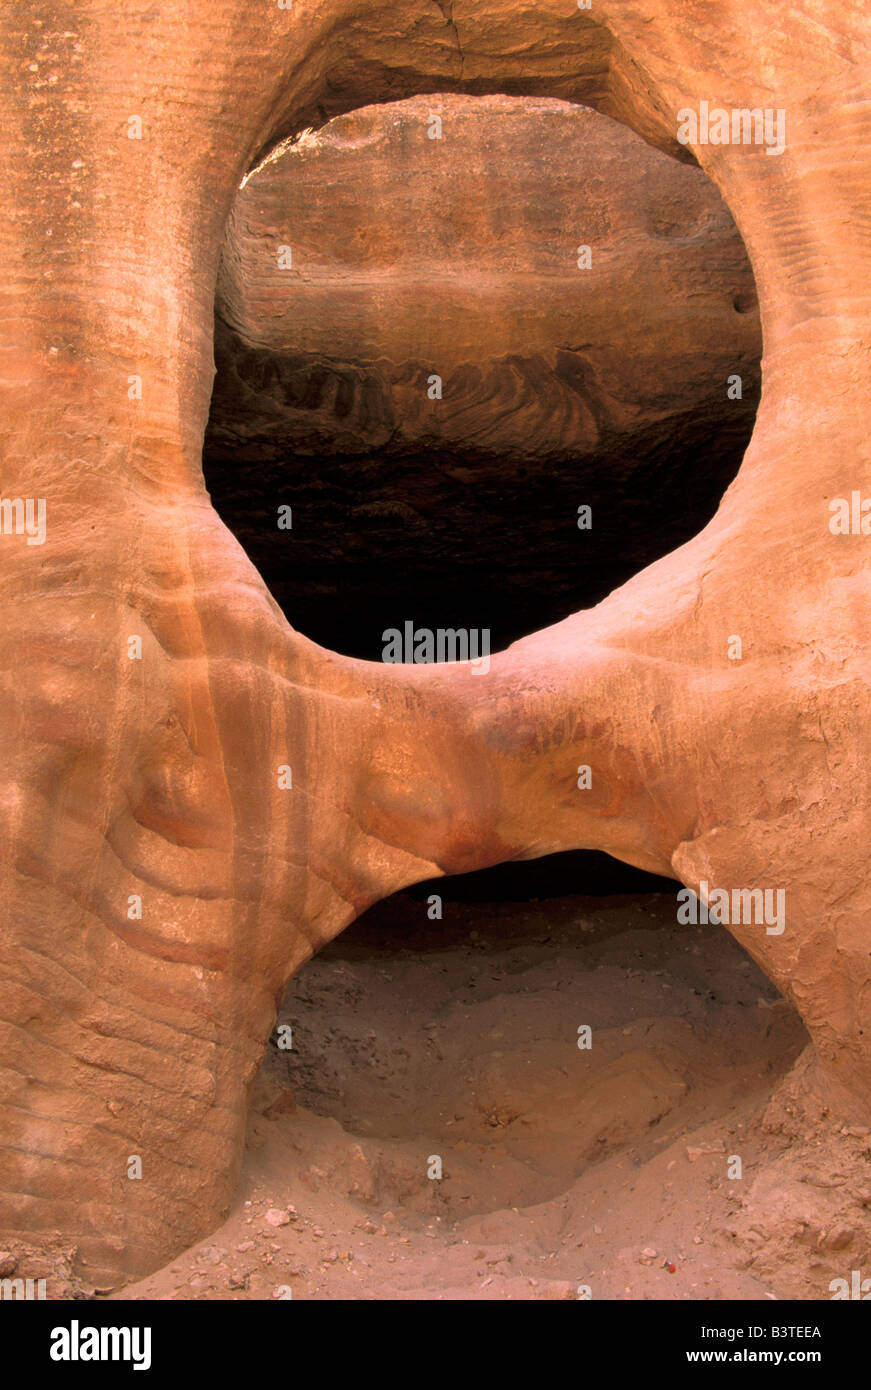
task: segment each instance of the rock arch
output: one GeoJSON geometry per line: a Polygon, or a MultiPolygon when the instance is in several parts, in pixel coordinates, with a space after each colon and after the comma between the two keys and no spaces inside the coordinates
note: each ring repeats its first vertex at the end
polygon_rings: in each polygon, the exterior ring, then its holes
{"type": "Polygon", "coordinates": [[[788,888],[789,925],[778,938],[741,926],[734,933],[798,1006],[813,1037],[832,1105],[868,1116],[871,1013],[866,865],[869,614],[863,537],[829,531],[829,501],[871,487],[863,418],[868,392],[869,27],[863,9],[815,3],[686,6],[685,0],[600,0],[589,17],[562,0],[527,6],[316,0],[286,9],[234,0],[107,13],[97,4],[42,0],[0,19],[0,140],[4,169],[2,324],[4,496],[47,499],[47,541],[36,549],[3,535],[2,905],[0,1227],[36,1244],[60,1235],[77,1245],[84,1275],[95,1283],[148,1270],[210,1228],[228,1202],[237,1174],[245,1102],[284,982],[306,957],[376,898],[419,878],[574,846],[596,847],[691,885],[788,888]],[[222,234],[240,178],[284,135],[365,102],[435,90],[528,92],[580,100],[616,116],[673,153],[678,111],[701,106],[784,108],[788,127],[783,155],[744,145],[699,145],[695,153],[730,205],[755,267],[765,338],[764,383],[757,428],[740,473],[706,531],[598,605],[501,653],[486,687],[463,669],[379,668],[334,657],[293,632],[208,503],[199,460],[211,386],[211,310],[222,234]],[[580,762],[597,767],[594,789],[580,805],[573,772],[580,762]],[[279,789],[275,771],[292,763],[293,791],[279,789]],[[142,1181],[126,1177],[132,1153],[143,1157],[142,1181]],[[729,660],[727,643],[740,632],[744,659],[729,660]],[[128,657],[130,636],[142,637],[142,660],[128,657]]]}

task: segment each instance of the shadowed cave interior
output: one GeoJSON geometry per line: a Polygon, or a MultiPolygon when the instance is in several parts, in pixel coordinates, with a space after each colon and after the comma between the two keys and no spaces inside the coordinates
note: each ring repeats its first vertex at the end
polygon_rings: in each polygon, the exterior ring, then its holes
{"type": "Polygon", "coordinates": [[[381,660],[382,632],[412,619],[418,627],[490,629],[492,651],[596,603],[643,568],[692,538],[711,518],[738,468],[751,433],[754,401],[738,417],[714,422],[706,409],[613,444],[613,450],[586,462],[582,475],[574,458],[558,458],[547,463],[510,461],[474,453],[300,457],[274,456],[271,447],[259,458],[251,445],[244,461],[218,450],[205,456],[206,476],[215,508],[244,547],[293,625],[323,646],[367,660],[381,660]],[[293,535],[274,529],[277,498],[287,499],[293,510],[293,535]],[[593,530],[579,533],[576,512],[583,503],[593,508],[593,530]]]}

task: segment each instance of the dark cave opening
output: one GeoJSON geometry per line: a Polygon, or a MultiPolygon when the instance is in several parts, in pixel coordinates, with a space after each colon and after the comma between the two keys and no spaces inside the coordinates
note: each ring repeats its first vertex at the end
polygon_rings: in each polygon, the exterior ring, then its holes
{"type": "Polygon", "coordinates": [[[579,469],[577,459],[511,463],[479,453],[439,452],[399,455],[383,451],[365,456],[289,456],[252,448],[247,459],[208,441],[204,469],[215,509],[242,544],[293,626],[321,645],[358,658],[381,661],[384,631],[412,619],[419,627],[489,630],[491,652],[597,603],[639,571],[691,539],[709,522],[737,471],[752,432],[756,400],[751,397],[742,413],[714,419],[708,406],[618,442],[579,469]],[[275,511],[281,503],[291,507],[292,530],[278,531],[275,511]],[[578,530],[578,506],[592,508],[591,530],[578,530]]]}
{"type": "Polygon", "coordinates": [[[430,880],[418,884],[403,891],[412,902],[425,905],[433,894],[438,894],[444,904],[471,905],[546,901],[582,894],[593,899],[630,894],[673,893],[678,885],[670,879],[655,875],[619,861],[604,853],[584,850],[548,855],[538,859],[505,863],[471,873],[430,880]]]}

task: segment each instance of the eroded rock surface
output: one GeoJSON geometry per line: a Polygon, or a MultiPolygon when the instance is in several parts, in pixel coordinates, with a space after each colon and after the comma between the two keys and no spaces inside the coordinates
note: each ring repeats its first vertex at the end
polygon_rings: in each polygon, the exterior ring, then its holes
{"type": "Polygon", "coordinates": [[[856,1123],[871,1114],[871,889],[867,883],[869,699],[867,535],[830,531],[831,500],[871,493],[867,447],[871,150],[868,15],[830,0],[742,7],[677,0],[599,0],[593,18],[557,0],[520,8],[503,0],[455,0],[449,16],[431,4],[320,0],[288,10],[224,0],[124,13],[84,0],[66,20],[8,5],[0,22],[0,144],[6,177],[1,225],[4,495],[48,501],[45,545],[29,547],[23,534],[0,537],[4,602],[0,990],[0,1229],[34,1245],[61,1237],[92,1284],[147,1271],[214,1227],[235,1189],[248,1093],[289,976],[371,902],[414,880],[563,848],[590,846],[692,885],[786,888],[789,914],[783,935],[740,923],[730,929],[802,1014],[830,1110],[856,1123]],[[760,413],[741,471],[706,530],[601,603],[500,653],[485,680],[463,668],[386,668],[336,657],[297,636],[209,504],[200,468],[211,383],[214,293],[223,234],[241,178],[279,138],[359,106],[440,90],[495,91],[578,100],[617,116],[663,149],[676,151],[677,114],[686,107],[776,105],[787,113],[786,151],[699,143],[694,152],[730,207],[754,265],[765,343],[760,413]],[[578,791],[578,765],[594,767],[592,789],[578,791]],[[143,1179],[129,1179],[130,1154],[143,1158],[143,1179]],[[292,764],[292,792],[276,775],[292,764]]]}
{"type": "Polygon", "coordinates": [[[219,275],[216,379],[207,443],[209,454],[231,448],[235,460],[263,461],[278,454],[432,450],[493,452],[505,464],[574,459],[575,466],[592,455],[614,456],[621,440],[657,426],[662,439],[692,411],[708,419],[711,437],[751,418],[757,394],[760,339],[752,273],[730,213],[702,172],[651,148],[630,130],[592,110],[554,101],[440,96],[365,108],[339,117],[275,154],[248,178],[234,205],[219,275]],[[726,379],[737,372],[747,385],[743,410],[727,398],[726,379]]]}

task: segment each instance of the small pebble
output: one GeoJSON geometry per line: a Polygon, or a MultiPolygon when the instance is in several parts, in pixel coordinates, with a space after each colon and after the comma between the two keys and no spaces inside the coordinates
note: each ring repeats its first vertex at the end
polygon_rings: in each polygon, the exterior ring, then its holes
{"type": "Polygon", "coordinates": [[[271,1208],[265,1212],[264,1222],[271,1227],[276,1228],[283,1227],[290,1224],[290,1217],[285,1210],[275,1208],[271,1208]]]}

